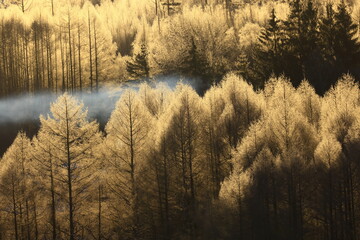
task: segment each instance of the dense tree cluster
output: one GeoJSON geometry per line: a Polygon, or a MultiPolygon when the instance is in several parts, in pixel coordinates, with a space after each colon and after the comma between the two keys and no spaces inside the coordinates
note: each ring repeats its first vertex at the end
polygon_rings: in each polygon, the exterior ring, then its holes
{"type": "Polygon", "coordinates": [[[235,75],[229,75],[216,86],[212,86],[202,98],[189,86],[180,83],[173,90],[163,85],[153,87],[143,84],[138,91],[124,90],[103,132],[96,122],[88,120],[83,104],[67,93],[59,96],[56,102],[51,105],[51,114],[40,117],[41,125],[39,132],[30,140],[25,133],[20,132],[1,160],[0,181],[1,185],[0,204],[0,234],[3,239],[269,239],[355,239],[360,230],[360,224],[356,217],[360,214],[359,164],[360,148],[360,87],[349,75],[345,75],[322,97],[316,94],[314,88],[306,81],[301,82],[298,88],[294,88],[289,80],[283,77],[269,79],[262,91],[255,91],[252,85],[235,75]]]}
{"type": "Polygon", "coordinates": [[[307,79],[315,88],[316,92],[322,94],[343,74],[350,73],[357,79],[359,75],[360,49],[359,40],[360,2],[339,0],[325,2],[314,0],[266,1],[204,0],[199,1],[135,0],[108,0],[96,1],[74,0],[70,1],[34,0],[3,1],[0,17],[0,96],[23,92],[35,92],[39,90],[68,91],[86,90],[94,91],[105,81],[124,81],[132,79],[149,79],[161,75],[177,75],[197,79],[199,87],[198,91],[203,92],[231,71],[242,74],[257,88],[264,86],[264,82],[271,76],[286,75],[296,87],[303,79],[307,79]]]}
{"type": "Polygon", "coordinates": [[[40,116],[40,130],[30,139],[24,131],[19,133],[0,161],[0,239],[228,239],[357,239],[360,232],[360,164],[360,89],[356,80],[360,75],[360,1],[331,0],[325,4],[319,0],[261,1],[209,0],[184,1],[161,0],[23,0],[0,2],[0,97],[23,92],[37,93],[48,89],[60,95],[52,105],[48,116],[40,116]],[[104,129],[95,121],[90,120],[84,107],[72,94],[77,91],[97,91],[105,81],[124,81],[130,79],[155,79],[159,75],[173,75],[197,79],[198,93],[188,85],[180,83],[173,89],[161,84],[152,87],[142,83],[138,90],[124,89],[104,129]]]}
{"type": "Polygon", "coordinates": [[[86,4],[82,9],[74,8],[61,9],[61,16],[52,16],[45,12],[34,13],[32,20],[15,8],[2,10],[0,15],[1,21],[1,45],[0,95],[7,95],[22,92],[33,92],[45,90],[57,91],[73,91],[88,88],[92,90],[98,89],[99,82],[114,77],[114,62],[115,47],[92,6],[86,4]]]}
{"type": "Polygon", "coordinates": [[[280,21],[276,16],[275,10],[273,9],[268,23],[260,37],[260,42],[257,47],[257,51],[253,51],[253,60],[249,62],[253,69],[249,74],[250,78],[254,77],[254,81],[262,85],[263,81],[272,74],[276,76],[283,74],[290,77],[294,85],[298,86],[302,79],[307,79],[312,84],[319,93],[324,93],[329,87],[335,83],[339,76],[345,73],[352,73],[358,77],[359,73],[358,71],[360,62],[360,44],[357,35],[358,28],[351,18],[350,12],[348,7],[343,0],[339,4],[335,6],[331,3],[326,4],[323,8],[316,7],[312,0],[307,1],[295,0],[290,2],[290,13],[286,20],[280,21]]]}

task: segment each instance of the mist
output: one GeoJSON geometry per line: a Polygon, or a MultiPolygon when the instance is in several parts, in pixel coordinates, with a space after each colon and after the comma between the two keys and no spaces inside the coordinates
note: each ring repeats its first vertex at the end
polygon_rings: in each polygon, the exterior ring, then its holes
{"type": "MultiPolygon", "coordinates": [[[[55,101],[58,95],[48,92],[44,92],[42,93],[33,95],[25,94],[27,95],[13,96],[6,99],[0,100],[0,124],[13,123],[19,123],[29,121],[38,120],[40,115],[44,115],[49,114],[50,104],[55,101]]],[[[89,119],[93,119],[99,117],[103,118],[109,115],[113,109],[116,101],[119,97],[121,93],[121,90],[115,91],[107,88],[103,89],[96,93],[77,93],[71,94],[83,102],[85,107],[88,108],[89,119]]]]}
{"type": "MultiPolygon", "coordinates": [[[[51,92],[40,92],[42,93],[16,95],[6,98],[0,100],[0,125],[8,123],[20,123],[22,122],[38,120],[40,115],[45,115],[49,113],[51,103],[55,101],[58,96],[63,93],[58,94],[51,92]]],[[[128,89],[138,90],[140,84],[144,83],[144,80],[137,80],[135,81],[129,81],[119,85],[113,85],[111,84],[101,87],[98,92],[93,92],[87,91],[71,93],[74,96],[79,100],[84,103],[84,107],[88,108],[88,116],[89,120],[95,119],[102,123],[107,120],[115,106],[116,101],[119,99],[123,90],[128,89]]],[[[156,80],[147,82],[150,86],[155,87],[160,84],[164,84],[169,88],[174,89],[178,83],[182,82],[182,83],[190,85],[196,90],[202,92],[201,86],[195,81],[197,80],[181,78],[177,76],[159,76],[156,80]]]]}
{"type": "MultiPolygon", "coordinates": [[[[56,100],[61,93],[45,92],[40,92],[35,94],[28,94],[14,95],[6,98],[0,99],[0,131],[1,135],[0,148],[0,156],[2,156],[6,149],[9,147],[19,131],[25,131],[30,138],[38,131],[40,124],[39,115],[46,115],[50,113],[50,104],[56,100]]],[[[101,87],[98,92],[92,92],[88,91],[70,93],[83,103],[88,112],[88,118],[90,121],[94,120],[98,121],[102,130],[103,130],[114,108],[116,103],[125,89],[132,89],[138,91],[140,84],[146,82],[143,80],[138,80],[134,81],[129,81],[118,85],[108,84],[101,87]]],[[[183,78],[178,76],[158,76],[155,80],[145,81],[151,86],[155,87],[162,84],[173,90],[179,82],[190,85],[199,92],[203,91],[202,86],[194,79],[183,78]]]]}

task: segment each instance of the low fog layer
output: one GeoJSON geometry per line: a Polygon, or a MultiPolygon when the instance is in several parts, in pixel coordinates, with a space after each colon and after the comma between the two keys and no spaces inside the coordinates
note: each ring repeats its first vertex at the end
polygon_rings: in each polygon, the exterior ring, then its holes
{"type": "MultiPolygon", "coordinates": [[[[0,99],[0,125],[11,123],[20,123],[30,121],[38,121],[40,114],[45,115],[49,112],[50,103],[55,101],[59,94],[44,92],[33,95],[34,94],[27,94],[9,97],[4,99],[0,99]]],[[[98,92],[92,92],[72,93],[75,97],[83,102],[85,107],[88,108],[88,115],[90,119],[96,119],[101,122],[107,120],[114,108],[116,102],[119,98],[123,89],[130,88],[137,89],[142,80],[137,81],[130,81],[125,83],[120,86],[110,85],[100,88],[98,92]]],[[[195,89],[199,89],[194,80],[180,78],[173,76],[168,76],[166,77],[160,77],[152,82],[150,80],[149,84],[153,86],[160,84],[164,84],[171,88],[174,88],[178,82],[183,82],[187,84],[192,85],[195,89]]]]}
{"type": "MultiPolygon", "coordinates": [[[[31,121],[39,119],[40,114],[45,115],[49,113],[50,103],[57,99],[57,95],[53,93],[41,93],[34,95],[28,95],[14,96],[6,99],[0,100],[0,124],[31,121]]],[[[84,102],[84,106],[88,108],[89,116],[90,119],[108,117],[113,109],[115,104],[121,93],[120,89],[103,88],[97,93],[77,93],[72,94],[84,102]]]]}
{"type": "MultiPolygon", "coordinates": [[[[8,97],[9,98],[0,99],[0,130],[3,138],[0,144],[0,157],[14,140],[18,131],[23,130],[30,136],[36,133],[40,124],[39,117],[41,114],[46,116],[49,112],[50,104],[55,101],[60,94],[58,94],[47,92],[43,92],[34,95],[26,94],[8,97]]],[[[89,93],[85,91],[81,93],[74,93],[73,95],[84,103],[84,107],[88,109],[88,116],[90,120],[96,119],[103,128],[115,106],[116,101],[119,99],[122,91],[127,88],[138,89],[139,85],[143,81],[139,80],[140,81],[131,81],[124,83],[120,86],[112,85],[108,85],[100,88],[98,92],[89,93]]],[[[184,79],[177,76],[160,76],[155,80],[148,83],[153,86],[160,85],[165,85],[171,88],[175,87],[178,82],[183,82],[192,86],[199,91],[201,87],[195,80],[189,79],[184,79]]]]}

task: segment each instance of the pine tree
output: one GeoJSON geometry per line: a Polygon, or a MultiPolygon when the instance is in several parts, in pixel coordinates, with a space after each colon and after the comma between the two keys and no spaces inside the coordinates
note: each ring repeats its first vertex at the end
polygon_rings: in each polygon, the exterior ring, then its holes
{"type": "Polygon", "coordinates": [[[300,82],[303,77],[302,65],[301,61],[303,57],[302,58],[301,40],[302,32],[301,23],[302,23],[301,19],[302,11],[301,0],[293,0],[289,3],[291,12],[288,16],[287,20],[284,22],[286,38],[284,43],[286,47],[286,51],[284,57],[284,67],[285,71],[284,72],[295,84],[300,82]]]}
{"type": "Polygon", "coordinates": [[[204,59],[201,55],[194,37],[190,37],[190,47],[187,51],[187,55],[186,55],[182,64],[182,69],[181,69],[184,74],[189,75],[195,77],[201,77],[206,76],[205,60],[204,59]]]}
{"type": "Polygon", "coordinates": [[[136,79],[139,78],[145,77],[147,80],[150,76],[150,69],[148,57],[148,52],[147,48],[146,43],[142,43],[141,46],[141,51],[137,54],[135,56],[131,61],[127,61],[126,63],[127,65],[126,69],[130,76],[136,79]]]}
{"type": "Polygon", "coordinates": [[[271,74],[275,74],[277,76],[282,73],[283,69],[282,59],[283,57],[283,36],[282,27],[280,24],[280,20],[278,20],[276,16],[275,9],[272,9],[270,18],[267,25],[260,35],[259,40],[259,45],[257,46],[253,65],[251,69],[251,75],[256,78],[255,82],[259,82],[258,85],[263,86],[264,82],[269,78],[271,74]]]}
{"type": "Polygon", "coordinates": [[[314,6],[314,2],[311,0],[309,0],[304,7],[301,18],[302,23],[301,27],[302,27],[301,43],[302,53],[302,64],[303,78],[305,78],[300,80],[308,79],[315,87],[317,89],[321,91],[321,85],[323,77],[323,72],[318,68],[321,68],[323,61],[319,44],[319,26],[318,9],[314,6]]]}
{"type": "Polygon", "coordinates": [[[285,67],[286,69],[285,73],[290,77],[294,85],[298,85],[302,79],[307,78],[308,69],[307,68],[310,64],[313,56],[317,47],[317,11],[311,0],[308,1],[306,7],[303,6],[303,2],[300,0],[293,0],[290,4],[291,12],[288,18],[285,22],[286,33],[287,35],[287,40],[286,44],[288,48],[285,63],[287,63],[285,67]]]}
{"type": "Polygon", "coordinates": [[[317,10],[314,6],[314,3],[310,0],[309,0],[301,15],[302,26],[303,30],[302,31],[303,35],[301,36],[302,38],[302,48],[304,52],[305,55],[311,55],[313,51],[317,48],[318,30],[318,21],[317,14],[318,16],[317,10]]]}
{"type": "Polygon", "coordinates": [[[335,13],[333,7],[334,6],[330,3],[326,5],[326,12],[324,16],[320,19],[319,29],[320,39],[320,46],[321,50],[324,60],[328,62],[332,65],[334,65],[335,64],[334,47],[336,35],[334,34],[335,32],[335,17],[334,19],[335,13]]]}
{"type": "Polygon", "coordinates": [[[324,92],[335,82],[337,78],[337,74],[335,72],[336,67],[335,48],[336,33],[335,17],[334,19],[335,14],[332,3],[328,3],[326,6],[326,11],[324,15],[320,18],[319,23],[319,47],[321,54],[322,60],[322,64],[319,72],[323,73],[322,74],[322,78],[318,81],[320,82],[315,86],[320,93],[324,92]]]}
{"type": "Polygon", "coordinates": [[[341,73],[347,72],[353,69],[353,67],[358,66],[360,59],[360,44],[356,36],[357,32],[357,25],[353,22],[350,14],[347,9],[346,3],[342,0],[340,4],[338,5],[337,10],[334,15],[335,23],[335,32],[333,33],[335,37],[334,48],[334,54],[336,59],[336,63],[339,64],[340,69],[341,73]]]}

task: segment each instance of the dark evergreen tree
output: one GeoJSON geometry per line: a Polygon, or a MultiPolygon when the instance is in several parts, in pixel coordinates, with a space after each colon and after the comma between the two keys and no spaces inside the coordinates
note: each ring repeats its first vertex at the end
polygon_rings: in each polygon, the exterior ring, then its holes
{"type": "Polygon", "coordinates": [[[196,78],[199,83],[198,87],[199,85],[198,92],[202,93],[209,88],[216,78],[215,74],[209,66],[208,66],[206,57],[204,51],[198,47],[199,46],[192,35],[190,39],[189,47],[184,50],[184,57],[180,63],[179,70],[181,74],[192,78],[196,78]]]}
{"type": "Polygon", "coordinates": [[[326,5],[326,11],[319,21],[319,47],[321,52],[322,58],[322,65],[318,66],[320,68],[321,76],[318,83],[315,87],[321,93],[325,92],[337,79],[337,75],[335,72],[336,65],[335,67],[335,52],[334,48],[335,44],[336,36],[334,33],[336,32],[335,17],[335,13],[333,7],[334,6],[330,3],[326,5]]]}
{"type": "Polygon", "coordinates": [[[320,20],[319,26],[320,44],[319,43],[324,60],[330,63],[333,65],[335,64],[334,51],[334,45],[336,36],[335,35],[335,19],[334,17],[335,13],[333,7],[334,6],[330,3],[326,5],[326,11],[324,15],[320,20]]]}
{"type": "Polygon", "coordinates": [[[127,66],[127,71],[131,77],[136,78],[134,79],[145,77],[147,80],[150,76],[150,69],[148,59],[148,54],[147,47],[145,43],[141,43],[141,51],[137,54],[136,54],[132,60],[133,61],[128,61],[126,62],[127,66]]]}
{"type": "Polygon", "coordinates": [[[311,55],[312,52],[317,48],[318,30],[318,21],[317,14],[318,16],[317,10],[314,6],[312,0],[309,0],[306,6],[301,15],[301,29],[302,27],[301,33],[302,31],[301,40],[301,46],[303,53],[304,57],[306,57],[306,55],[311,55]]]}
{"type": "Polygon", "coordinates": [[[283,32],[282,28],[280,24],[280,20],[277,19],[276,14],[274,9],[272,9],[270,18],[267,25],[260,35],[259,39],[259,43],[256,47],[255,53],[254,54],[253,63],[248,71],[250,79],[251,77],[256,85],[263,86],[264,82],[273,74],[277,76],[283,72],[283,65],[282,61],[283,57],[283,32]]]}
{"type": "Polygon", "coordinates": [[[303,29],[302,24],[302,15],[303,11],[301,3],[301,0],[293,0],[289,3],[291,10],[287,20],[284,22],[286,34],[286,40],[285,44],[287,48],[284,57],[284,62],[285,74],[290,77],[295,85],[298,85],[304,76],[303,60],[304,58],[302,44],[303,29]]]}
{"type": "Polygon", "coordinates": [[[322,76],[323,71],[320,71],[323,61],[323,59],[321,55],[321,51],[319,45],[319,24],[318,11],[314,4],[312,0],[308,0],[306,4],[301,15],[301,31],[302,35],[300,37],[301,51],[301,55],[302,73],[303,77],[309,80],[316,89],[320,90],[323,77],[322,76]]]}
{"type": "Polygon", "coordinates": [[[194,38],[195,37],[191,37],[190,42],[190,48],[187,50],[186,55],[181,65],[181,69],[182,73],[195,77],[203,77],[207,76],[207,74],[206,61],[204,56],[202,56],[201,51],[199,51],[198,47],[194,38]]]}
{"type": "Polygon", "coordinates": [[[291,12],[284,24],[286,32],[286,45],[287,47],[284,62],[285,74],[291,78],[295,87],[299,84],[301,80],[307,78],[310,82],[314,82],[318,77],[318,70],[313,67],[321,62],[321,57],[318,45],[318,14],[312,0],[308,0],[305,5],[301,0],[293,0],[290,4],[291,12]]]}
{"type": "Polygon", "coordinates": [[[336,13],[334,14],[335,22],[335,32],[333,33],[335,37],[334,46],[334,55],[336,59],[336,63],[339,68],[340,74],[348,72],[352,72],[357,65],[358,67],[359,63],[360,46],[357,36],[356,38],[357,30],[357,25],[353,22],[344,0],[342,0],[340,4],[338,5],[336,13]]]}
{"type": "Polygon", "coordinates": [[[326,11],[319,24],[319,48],[320,46],[323,61],[322,64],[316,64],[322,77],[319,78],[319,84],[313,84],[319,93],[323,93],[331,87],[341,75],[346,73],[350,73],[358,77],[360,73],[358,69],[360,61],[360,46],[357,36],[356,38],[357,30],[357,25],[353,22],[346,5],[344,1],[340,1],[342,2],[337,6],[337,10],[335,11],[332,4],[328,4],[326,7],[326,11]]]}

